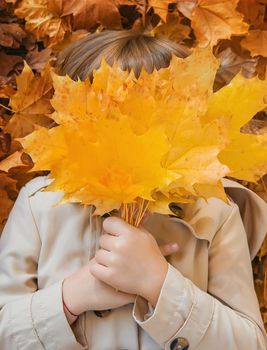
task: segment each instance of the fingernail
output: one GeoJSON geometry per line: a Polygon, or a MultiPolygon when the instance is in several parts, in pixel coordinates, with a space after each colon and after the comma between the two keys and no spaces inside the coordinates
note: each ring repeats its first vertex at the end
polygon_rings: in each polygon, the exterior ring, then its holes
{"type": "Polygon", "coordinates": [[[177,243],[172,243],[171,245],[170,243],[170,248],[172,251],[177,250],[178,250],[179,247],[177,243]]]}

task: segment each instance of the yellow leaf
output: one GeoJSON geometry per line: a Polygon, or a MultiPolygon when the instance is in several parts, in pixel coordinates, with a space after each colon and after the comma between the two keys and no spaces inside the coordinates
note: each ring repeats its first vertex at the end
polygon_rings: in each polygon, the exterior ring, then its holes
{"type": "Polygon", "coordinates": [[[183,176],[179,178],[171,185],[186,189],[187,191],[196,195],[194,188],[195,183],[205,184],[217,184],[219,180],[225,176],[229,171],[228,167],[220,163],[217,157],[220,150],[218,147],[199,147],[194,148],[190,150],[184,155],[168,166],[168,169],[179,172],[178,173],[183,176]]]}
{"type": "Polygon", "coordinates": [[[70,201],[93,204],[103,200],[103,206],[98,208],[102,213],[109,210],[105,206],[105,202],[111,202],[116,208],[122,203],[133,202],[138,196],[152,201],[151,195],[154,189],[168,185],[175,177],[174,173],[161,165],[161,159],[168,149],[168,143],[167,138],[162,128],[156,127],[149,129],[145,134],[138,136],[132,130],[127,120],[119,122],[112,120],[102,119],[92,125],[91,121],[78,121],[75,137],[73,133],[75,121],[64,124],[50,130],[39,130],[21,141],[26,150],[30,153],[35,163],[34,171],[41,168],[51,170],[51,177],[56,179],[46,190],[56,189],[64,191],[70,201]],[[42,145],[38,152],[38,141],[42,139],[42,145]],[[90,141],[88,135],[95,135],[95,139],[90,141]]]}
{"type": "Polygon", "coordinates": [[[235,134],[231,139],[231,141],[219,155],[220,161],[225,164],[231,169],[229,175],[238,179],[247,181],[254,182],[258,181],[267,171],[267,134],[260,135],[244,134],[235,134]]]}
{"type": "Polygon", "coordinates": [[[54,73],[52,74],[53,84],[55,91],[51,103],[55,110],[51,117],[59,124],[63,124],[67,122],[76,120],[81,119],[94,118],[93,113],[95,113],[98,105],[99,105],[97,98],[93,92],[90,87],[90,83],[88,79],[82,82],[73,80],[67,76],[65,77],[59,76],[54,73]],[[80,101],[83,103],[73,103],[73,101],[80,101]]]}
{"type": "Polygon", "coordinates": [[[217,181],[219,182],[215,184],[202,184],[198,183],[194,185],[194,189],[196,193],[196,196],[201,197],[206,200],[209,198],[214,197],[218,198],[229,204],[229,201],[225,192],[222,184],[221,181],[217,181]]]}
{"type": "Polygon", "coordinates": [[[264,101],[267,91],[267,80],[261,80],[257,77],[246,79],[239,73],[229,84],[212,95],[209,100],[207,113],[201,118],[205,122],[213,120],[223,117],[228,117],[229,123],[227,130],[229,141],[225,147],[220,153],[219,158],[221,162],[227,165],[230,169],[229,175],[236,178],[249,181],[256,181],[267,172],[267,138],[266,134],[262,135],[248,135],[240,133],[240,128],[246,124],[259,111],[263,109],[266,105],[264,101]]]}
{"type": "Polygon", "coordinates": [[[239,132],[241,127],[247,123],[256,113],[266,107],[264,100],[264,98],[267,94],[267,80],[260,80],[257,76],[249,79],[245,78],[241,73],[240,73],[234,77],[229,84],[217,91],[217,92],[210,96],[208,103],[208,109],[206,115],[201,119],[205,122],[215,119],[222,116],[229,116],[231,120],[230,126],[229,126],[231,134],[239,132]]]}

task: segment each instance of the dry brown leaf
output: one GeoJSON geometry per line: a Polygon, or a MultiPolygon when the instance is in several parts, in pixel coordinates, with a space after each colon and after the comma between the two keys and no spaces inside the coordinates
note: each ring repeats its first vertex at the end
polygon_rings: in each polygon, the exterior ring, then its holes
{"type": "Polygon", "coordinates": [[[1,197],[0,206],[0,232],[1,232],[8,217],[10,211],[14,203],[12,199],[9,196],[10,193],[13,193],[13,197],[14,197],[14,193],[18,192],[17,191],[16,185],[17,181],[9,176],[7,173],[1,172],[0,173],[0,199],[1,197]]]}
{"type": "Polygon", "coordinates": [[[4,189],[3,191],[0,187],[0,199],[1,197],[0,206],[0,232],[1,232],[3,228],[8,217],[10,211],[13,206],[14,202],[8,196],[7,192],[4,189]]]}
{"type": "Polygon", "coordinates": [[[6,133],[4,133],[0,128],[0,158],[4,157],[6,155],[10,152],[11,148],[11,138],[10,134],[6,133]]]}
{"type": "Polygon", "coordinates": [[[23,151],[16,151],[16,152],[12,154],[0,162],[0,171],[6,172],[7,173],[13,168],[29,166],[30,164],[27,162],[28,158],[23,157],[23,151]]]}
{"type": "MultiPolygon", "coordinates": [[[[267,255],[267,236],[264,241],[258,254],[259,257],[261,258],[267,255]]],[[[265,298],[266,300],[266,304],[267,302],[267,298],[265,298]]]]}
{"type": "Polygon", "coordinates": [[[243,20],[243,15],[235,10],[239,0],[180,0],[177,5],[179,10],[187,17],[191,19],[193,29],[200,46],[204,46],[209,45],[213,46],[217,44],[219,40],[229,38],[233,35],[240,35],[245,34],[248,30],[248,25],[243,20]]]}
{"type": "Polygon", "coordinates": [[[16,68],[14,67],[18,64],[22,64],[23,62],[23,60],[21,56],[12,55],[8,55],[4,52],[0,51],[0,63],[1,61],[0,70],[0,76],[7,77],[5,76],[10,76],[11,72],[16,68]]]}
{"type": "Polygon", "coordinates": [[[241,131],[245,133],[256,134],[262,134],[266,133],[267,124],[267,120],[263,120],[253,119],[250,121],[245,125],[241,128],[241,131]]]}
{"type": "Polygon", "coordinates": [[[229,47],[224,50],[218,53],[217,53],[216,57],[220,58],[221,62],[220,66],[217,72],[214,88],[215,92],[216,91],[229,83],[236,74],[241,70],[243,75],[247,78],[250,78],[256,74],[258,59],[247,58],[239,55],[232,51],[233,50],[229,47]]]}
{"type": "Polygon", "coordinates": [[[251,56],[254,57],[260,55],[266,57],[267,57],[267,28],[266,30],[260,29],[256,29],[254,30],[250,30],[248,34],[241,42],[241,44],[243,47],[251,52],[251,56]]]}
{"type": "Polygon", "coordinates": [[[246,22],[254,25],[254,26],[264,21],[265,6],[264,1],[258,0],[239,0],[238,7],[237,5],[237,10],[243,14],[244,14],[244,18],[246,22]]]}
{"type": "Polygon", "coordinates": [[[35,49],[28,52],[25,58],[26,61],[31,68],[32,69],[38,72],[41,72],[44,68],[46,64],[48,61],[52,61],[53,55],[52,57],[52,52],[51,48],[46,48],[43,50],[39,51],[38,48],[35,48],[35,49]]]}
{"type": "Polygon", "coordinates": [[[21,45],[22,39],[26,37],[26,33],[25,32],[19,25],[20,24],[14,23],[9,24],[7,23],[0,23],[0,45],[7,47],[17,48],[21,45]]]}
{"type": "Polygon", "coordinates": [[[157,35],[166,37],[178,43],[183,40],[189,38],[189,33],[190,35],[191,30],[190,26],[181,23],[182,19],[182,17],[178,15],[180,14],[173,12],[175,13],[170,13],[167,15],[167,19],[166,23],[161,24],[155,28],[153,32],[157,37],[157,35]]]}
{"type": "Polygon", "coordinates": [[[164,22],[166,22],[168,13],[168,5],[173,1],[169,0],[149,0],[149,5],[152,6],[155,12],[156,13],[157,13],[164,22]]]}
{"type": "Polygon", "coordinates": [[[58,2],[51,0],[22,0],[18,5],[15,10],[15,14],[20,18],[24,18],[26,22],[25,28],[29,31],[35,34],[36,38],[39,40],[43,40],[46,46],[52,46],[52,45],[62,41],[64,39],[65,33],[71,31],[70,16],[62,17],[62,9],[58,2]]]}
{"type": "Polygon", "coordinates": [[[29,66],[25,62],[25,66],[21,75],[17,77],[17,82],[18,90],[16,94],[11,97],[10,106],[15,113],[7,125],[4,130],[12,135],[13,138],[25,136],[41,126],[49,126],[52,120],[46,115],[51,113],[53,109],[52,108],[49,99],[52,93],[52,84],[48,64],[42,73],[39,77],[35,77],[29,66]]]}
{"type": "Polygon", "coordinates": [[[120,14],[118,8],[118,2],[115,0],[86,0],[82,1],[72,0],[66,0],[60,1],[56,0],[56,2],[60,2],[62,5],[62,9],[61,16],[65,16],[72,15],[74,20],[73,27],[74,30],[79,29],[85,29],[89,30],[97,27],[102,24],[105,27],[117,29],[121,28],[121,21],[120,14]]]}
{"type": "Polygon", "coordinates": [[[260,308],[264,307],[265,304],[263,292],[264,284],[263,286],[263,281],[259,279],[255,279],[257,280],[254,280],[254,284],[256,293],[259,301],[260,308]]]}

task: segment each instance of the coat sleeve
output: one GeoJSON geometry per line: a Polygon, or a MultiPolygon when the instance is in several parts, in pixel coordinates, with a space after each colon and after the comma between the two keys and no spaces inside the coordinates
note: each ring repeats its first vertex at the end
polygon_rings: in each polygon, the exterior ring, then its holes
{"type": "Polygon", "coordinates": [[[41,246],[41,240],[31,210],[29,198],[26,185],[21,189],[4,228],[0,240],[0,350],[17,350],[66,349],[87,349],[86,345],[80,343],[81,337],[77,340],[79,332],[77,325],[81,321],[77,321],[70,327],[64,312],[62,298],[62,280],[41,290],[38,290],[38,259],[41,246]]]}
{"type": "Polygon", "coordinates": [[[233,203],[230,215],[217,231],[209,248],[209,274],[208,291],[206,292],[197,287],[191,280],[185,277],[175,268],[169,264],[167,273],[156,305],[152,313],[147,301],[141,297],[136,297],[133,310],[133,316],[137,323],[163,348],[167,350],[185,349],[196,350],[205,350],[210,349],[223,350],[227,349],[236,350],[266,350],[267,339],[254,286],[252,269],[247,238],[246,234],[237,204],[233,203]]]}

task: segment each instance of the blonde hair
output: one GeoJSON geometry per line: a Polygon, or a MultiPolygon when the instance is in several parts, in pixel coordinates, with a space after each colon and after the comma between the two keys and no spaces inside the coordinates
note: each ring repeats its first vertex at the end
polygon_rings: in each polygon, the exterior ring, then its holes
{"type": "Polygon", "coordinates": [[[157,71],[161,68],[168,67],[170,63],[172,55],[173,54],[179,57],[186,57],[189,53],[188,49],[164,37],[155,37],[141,32],[137,32],[130,30],[106,30],[101,32],[90,34],[83,38],[72,43],[60,52],[55,67],[57,73],[61,75],[68,75],[75,80],[79,77],[82,81],[88,76],[92,82],[93,70],[98,69],[101,63],[103,56],[108,64],[112,65],[116,60],[121,68],[121,69],[130,71],[132,68],[137,78],[140,74],[142,66],[150,74],[156,67],[157,71]]]}

